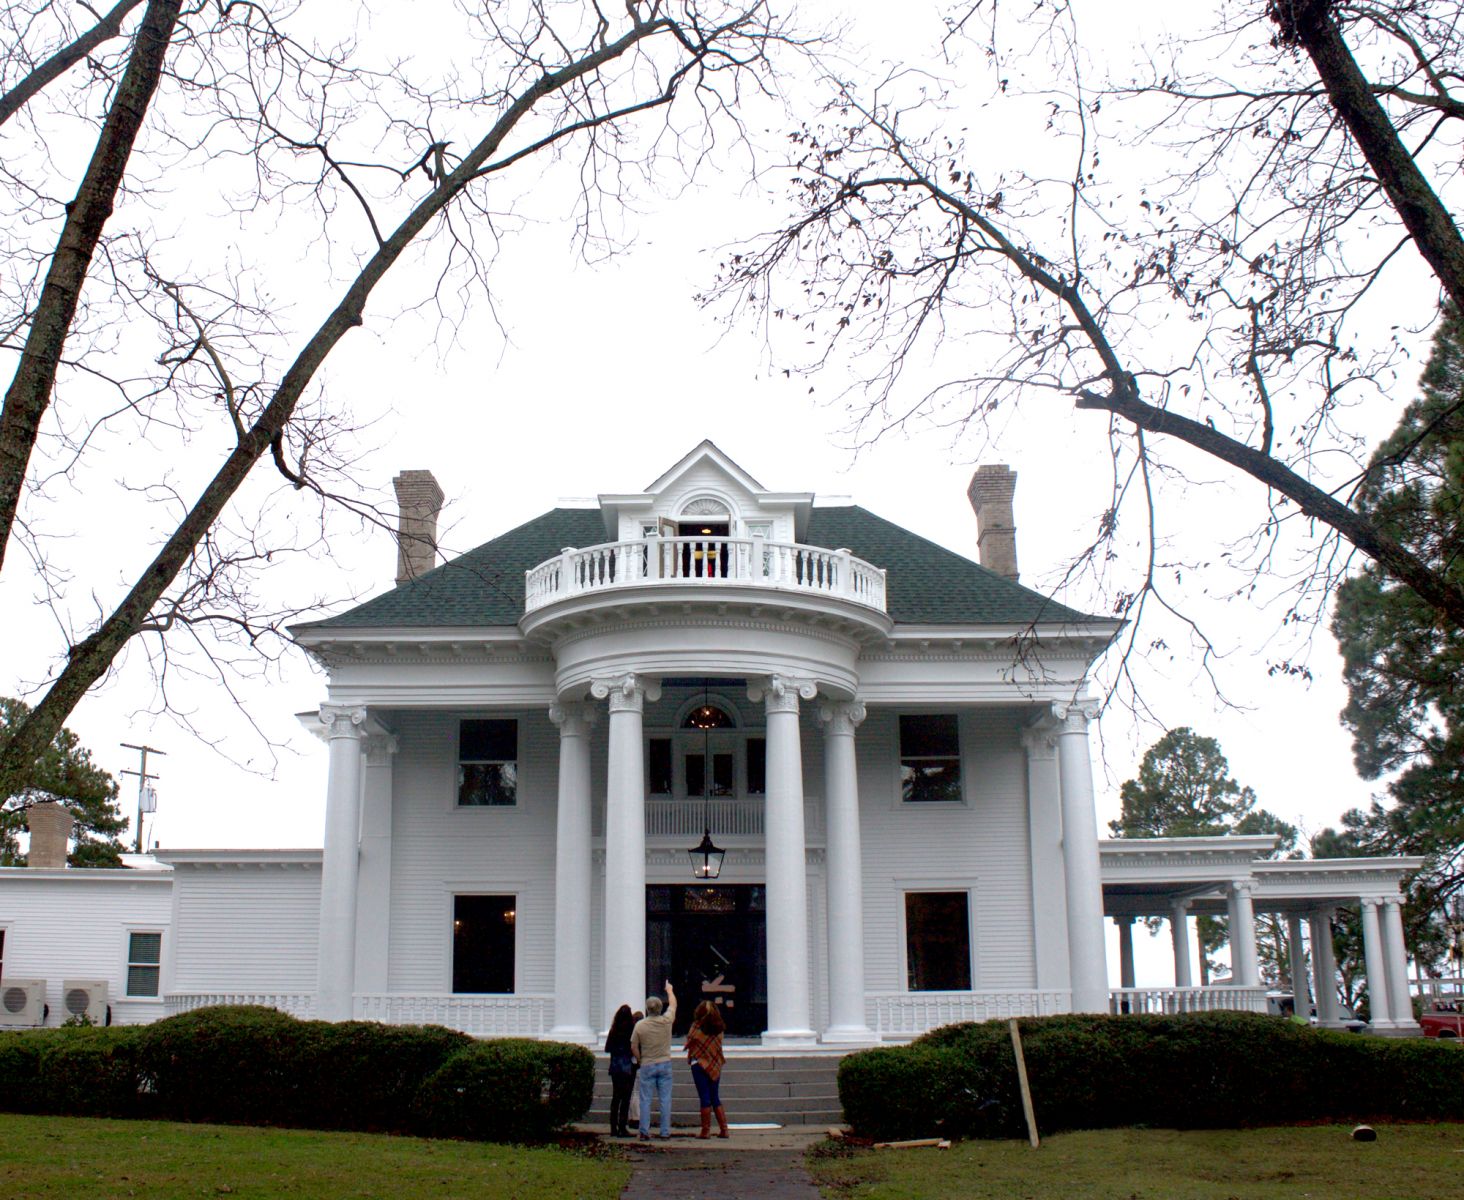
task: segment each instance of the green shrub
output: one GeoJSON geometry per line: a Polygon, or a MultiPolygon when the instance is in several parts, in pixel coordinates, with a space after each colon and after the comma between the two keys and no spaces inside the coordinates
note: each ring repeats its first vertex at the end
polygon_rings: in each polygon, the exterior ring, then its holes
{"type": "Polygon", "coordinates": [[[567,1124],[582,1117],[590,1106],[594,1075],[594,1056],[582,1046],[519,1039],[505,1039],[474,1044],[453,1055],[422,1085],[415,1104],[419,1130],[430,1135],[502,1142],[529,1142],[543,1140],[567,1124]]]}
{"type": "MultiPolygon", "coordinates": [[[[1041,1131],[1145,1125],[1179,1128],[1228,1128],[1315,1120],[1396,1119],[1464,1119],[1464,1072],[1449,1048],[1417,1040],[1395,1041],[1321,1031],[1257,1014],[1209,1013],[1169,1017],[1072,1015],[1019,1021],[1038,1124],[1041,1131]]],[[[1020,1137],[1025,1130],[1007,1021],[943,1027],[905,1047],[887,1047],[847,1057],[839,1070],[839,1087],[847,1121],[861,1134],[883,1139],[925,1136],[1020,1137]]]]}
{"type": "Polygon", "coordinates": [[[46,1110],[40,1063],[44,1050],[58,1040],[59,1030],[17,1030],[0,1033],[0,1110],[16,1113],[38,1113],[46,1110]]]}
{"type": "Polygon", "coordinates": [[[42,1099],[46,1111],[67,1115],[125,1117],[148,1115],[150,1097],[139,1094],[138,1027],[86,1028],[70,1028],[44,1046],[39,1059],[42,1099]]]}

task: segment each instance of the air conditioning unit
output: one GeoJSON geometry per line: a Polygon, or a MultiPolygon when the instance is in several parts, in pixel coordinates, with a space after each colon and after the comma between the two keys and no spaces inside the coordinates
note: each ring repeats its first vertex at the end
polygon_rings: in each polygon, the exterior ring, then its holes
{"type": "Polygon", "coordinates": [[[107,1023],[108,1002],[108,983],[104,980],[83,980],[63,979],[61,996],[62,1002],[61,1019],[65,1021],[84,1016],[90,1023],[99,1026],[107,1023]]]}
{"type": "Polygon", "coordinates": [[[44,1023],[46,1012],[45,1000],[47,985],[45,980],[7,978],[0,982],[0,1026],[39,1026],[44,1023]]]}

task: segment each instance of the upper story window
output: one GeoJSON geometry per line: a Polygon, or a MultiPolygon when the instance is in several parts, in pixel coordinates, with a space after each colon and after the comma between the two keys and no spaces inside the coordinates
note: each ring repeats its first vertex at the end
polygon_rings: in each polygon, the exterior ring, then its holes
{"type": "Polygon", "coordinates": [[[154,931],[133,931],[129,933],[126,981],[126,993],[128,997],[156,998],[160,993],[161,944],[162,933],[154,931]]]}
{"type": "Polygon", "coordinates": [[[458,761],[458,806],[515,806],[517,801],[517,721],[513,719],[471,719],[460,721],[458,761]]]}
{"type": "Polygon", "coordinates": [[[955,714],[906,714],[899,717],[901,799],[909,803],[958,802],[962,800],[959,724],[955,714]]]}

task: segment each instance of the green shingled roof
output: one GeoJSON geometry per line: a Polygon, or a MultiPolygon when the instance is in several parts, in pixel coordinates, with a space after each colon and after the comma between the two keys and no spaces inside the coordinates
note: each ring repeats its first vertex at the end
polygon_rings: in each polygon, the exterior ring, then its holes
{"type": "MultiPolygon", "coordinates": [[[[887,570],[887,605],[896,623],[941,625],[1067,623],[1092,619],[993,573],[856,505],[812,509],[806,543],[831,549],[847,548],[856,556],[887,570]]],[[[598,510],[556,508],[424,575],[335,617],[295,627],[303,631],[414,627],[427,628],[515,625],[524,612],[524,573],[570,546],[590,546],[606,541],[603,519],[598,510]]]]}

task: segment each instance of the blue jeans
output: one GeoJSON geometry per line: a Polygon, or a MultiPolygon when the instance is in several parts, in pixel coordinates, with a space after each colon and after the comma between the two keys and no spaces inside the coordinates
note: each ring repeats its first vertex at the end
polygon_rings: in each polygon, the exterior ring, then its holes
{"type": "Polygon", "coordinates": [[[698,1062],[693,1062],[690,1069],[698,1095],[700,1107],[704,1109],[720,1107],[721,1103],[719,1093],[719,1079],[712,1079],[698,1062]]]}
{"type": "Polygon", "coordinates": [[[649,1132],[652,1101],[658,1094],[660,1107],[660,1136],[667,1139],[670,1135],[672,1096],[672,1064],[668,1061],[644,1065],[640,1069],[638,1080],[640,1104],[639,1133],[645,1137],[649,1132]]]}

